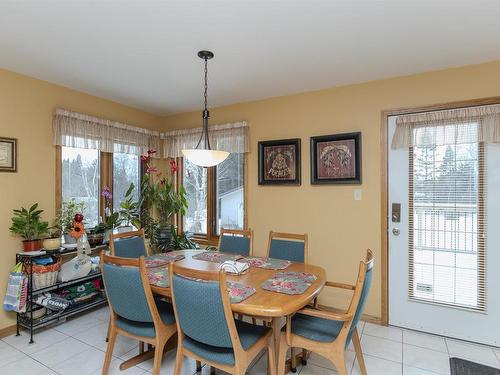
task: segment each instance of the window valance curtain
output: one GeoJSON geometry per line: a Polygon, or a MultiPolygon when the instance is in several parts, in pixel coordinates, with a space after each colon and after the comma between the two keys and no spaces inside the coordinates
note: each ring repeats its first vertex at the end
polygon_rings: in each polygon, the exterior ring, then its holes
{"type": "Polygon", "coordinates": [[[149,148],[160,150],[160,136],[159,132],[154,131],[118,122],[108,120],[84,114],[70,111],[65,109],[56,109],[53,120],[53,144],[63,146],[88,149],[97,149],[104,152],[117,153],[123,153],[139,155],[146,153],[149,148]]]}
{"type": "Polygon", "coordinates": [[[418,145],[456,144],[473,142],[500,143],[500,105],[490,105],[447,110],[413,114],[398,116],[396,120],[396,128],[391,145],[391,149],[403,149],[418,145]]]}
{"type": "MultiPolygon", "coordinates": [[[[249,138],[248,133],[249,131],[248,122],[241,122],[210,126],[209,129],[210,142],[212,149],[222,150],[232,153],[246,153],[250,151],[249,144],[249,138]]],[[[163,148],[163,157],[182,157],[182,149],[191,149],[195,148],[201,136],[202,128],[187,129],[177,130],[161,133],[163,148]]]]}

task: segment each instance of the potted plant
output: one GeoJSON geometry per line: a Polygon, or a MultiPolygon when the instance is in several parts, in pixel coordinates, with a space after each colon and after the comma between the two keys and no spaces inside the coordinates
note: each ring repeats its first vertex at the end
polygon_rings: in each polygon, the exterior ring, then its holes
{"type": "Polygon", "coordinates": [[[64,238],[64,242],[67,244],[76,244],[76,240],[69,234],[72,228],[74,218],[76,214],[84,212],[83,211],[86,205],[82,202],[77,202],[74,198],[70,200],[63,202],[60,210],[58,218],[64,238]]]}
{"type": "Polygon", "coordinates": [[[120,222],[126,224],[117,228],[118,232],[125,232],[133,230],[133,227],[139,228],[141,227],[141,223],[139,219],[139,202],[135,201],[133,196],[135,185],[131,183],[125,194],[124,200],[120,203],[120,207],[119,214],[120,222]]]}
{"type": "MultiPolygon", "coordinates": [[[[143,178],[141,188],[141,196],[143,205],[150,209],[155,209],[158,219],[157,238],[157,242],[165,247],[170,241],[173,226],[171,222],[172,217],[176,214],[185,214],[188,205],[187,202],[186,192],[183,186],[176,188],[172,178],[167,178],[153,166],[151,164],[151,159],[155,152],[154,150],[148,150],[147,155],[142,155],[141,158],[145,172],[143,178]]],[[[170,170],[172,177],[177,170],[177,164],[173,159],[170,163],[170,170]]]]}
{"type": "Polygon", "coordinates": [[[13,210],[12,224],[10,228],[9,228],[12,234],[24,237],[23,244],[24,251],[35,251],[40,250],[42,246],[42,242],[41,238],[47,233],[49,222],[41,220],[41,215],[44,211],[38,209],[38,203],[36,203],[28,209],[22,208],[18,210],[16,209],[13,210]]]}
{"type": "Polygon", "coordinates": [[[89,244],[92,247],[100,246],[104,242],[104,238],[106,230],[106,225],[103,223],[99,223],[98,225],[93,228],[87,230],[86,233],[89,244]]]}
{"type": "Polygon", "coordinates": [[[60,248],[61,246],[61,227],[60,223],[57,219],[53,221],[53,225],[52,226],[48,228],[48,232],[49,236],[43,240],[43,248],[47,250],[56,250],[60,248]]]}
{"type": "Polygon", "coordinates": [[[113,208],[112,201],[113,195],[110,188],[107,186],[105,186],[101,194],[104,200],[105,213],[104,218],[101,224],[103,225],[104,231],[104,241],[109,242],[110,235],[116,227],[120,225],[121,221],[120,217],[119,212],[113,212],[113,208]]]}

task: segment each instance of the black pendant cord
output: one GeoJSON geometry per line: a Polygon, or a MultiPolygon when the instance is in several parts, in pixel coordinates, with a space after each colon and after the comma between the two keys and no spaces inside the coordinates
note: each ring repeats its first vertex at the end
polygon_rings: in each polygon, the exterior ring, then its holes
{"type": "Polygon", "coordinates": [[[208,118],[209,120],[208,102],[208,58],[204,56],[204,109],[202,113],[203,123],[202,133],[197,145],[196,148],[197,150],[203,139],[204,145],[204,149],[211,150],[210,141],[208,131],[208,118]]]}

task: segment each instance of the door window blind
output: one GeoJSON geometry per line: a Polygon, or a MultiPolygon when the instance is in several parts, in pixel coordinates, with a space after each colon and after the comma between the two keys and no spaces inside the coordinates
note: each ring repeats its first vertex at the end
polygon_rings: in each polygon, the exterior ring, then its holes
{"type": "Polygon", "coordinates": [[[409,300],[422,301],[481,311],[486,311],[485,282],[486,251],[485,246],[486,221],[485,208],[486,195],[485,186],[485,156],[483,143],[478,141],[479,124],[475,121],[452,124],[430,124],[413,128],[413,145],[409,149],[409,300]]]}

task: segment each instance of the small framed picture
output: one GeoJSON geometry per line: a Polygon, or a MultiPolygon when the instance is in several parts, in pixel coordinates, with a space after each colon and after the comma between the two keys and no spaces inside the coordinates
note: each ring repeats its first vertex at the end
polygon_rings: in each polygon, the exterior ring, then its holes
{"type": "Polygon", "coordinates": [[[301,153],[301,140],[298,138],[292,139],[265,141],[258,142],[259,185],[301,185],[301,165],[300,161],[301,153]]]}
{"type": "Polygon", "coordinates": [[[361,133],[359,132],[341,134],[310,137],[311,165],[311,184],[361,184],[361,133]]]}
{"type": "Polygon", "coordinates": [[[0,172],[17,172],[17,139],[0,137],[0,172]]]}

